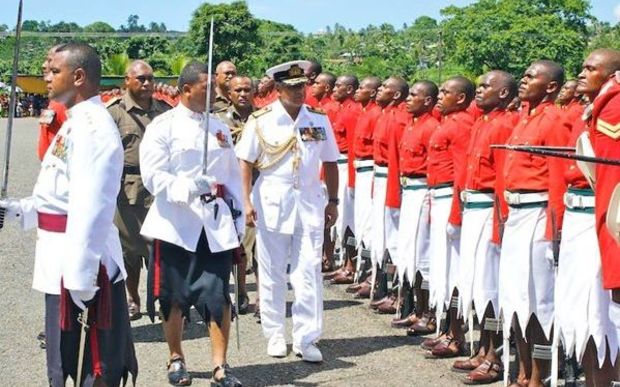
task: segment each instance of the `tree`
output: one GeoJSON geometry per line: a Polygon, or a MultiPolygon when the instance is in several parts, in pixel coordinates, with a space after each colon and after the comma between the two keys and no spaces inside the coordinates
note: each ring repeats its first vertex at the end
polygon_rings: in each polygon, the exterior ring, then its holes
{"type": "Polygon", "coordinates": [[[0,32],[5,32],[9,30],[9,27],[5,24],[0,24],[0,32]]]}
{"type": "Polygon", "coordinates": [[[146,30],[145,26],[143,25],[138,24],[139,19],[138,15],[133,14],[128,17],[127,22],[127,26],[123,25],[119,26],[119,30],[123,32],[145,32],[146,30]]]}
{"type": "Polygon", "coordinates": [[[258,34],[258,22],[250,12],[245,1],[235,1],[229,4],[215,4],[203,3],[194,13],[190,24],[189,41],[193,55],[204,57],[207,53],[211,17],[214,17],[214,45],[213,49],[214,63],[224,60],[230,60],[234,62],[239,62],[251,56],[255,51],[260,41],[258,34]]]}
{"type": "Polygon", "coordinates": [[[95,33],[108,33],[115,32],[115,29],[110,25],[106,23],[101,21],[97,21],[88,25],[83,28],[84,32],[95,33]]]}
{"type": "Polygon", "coordinates": [[[480,74],[491,69],[501,69],[520,75],[531,62],[540,59],[550,59],[564,65],[569,73],[574,73],[579,69],[586,44],[587,32],[586,26],[591,17],[588,12],[589,4],[586,0],[482,0],[461,8],[451,6],[442,10],[442,15],[446,18],[442,24],[446,58],[454,63],[460,63],[471,73],[480,74]]]}
{"type": "Polygon", "coordinates": [[[131,61],[127,54],[117,54],[110,57],[104,62],[103,71],[105,75],[109,75],[118,76],[124,75],[127,68],[131,61]]]}
{"type": "Polygon", "coordinates": [[[126,51],[130,59],[144,59],[153,56],[155,53],[166,54],[170,51],[170,44],[168,40],[164,38],[156,36],[147,36],[145,37],[142,36],[138,37],[133,37],[128,40],[126,51]]]}
{"type": "Polygon", "coordinates": [[[24,31],[35,32],[39,32],[39,22],[35,20],[24,20],[22,23],[22,30],[24,31]]]}

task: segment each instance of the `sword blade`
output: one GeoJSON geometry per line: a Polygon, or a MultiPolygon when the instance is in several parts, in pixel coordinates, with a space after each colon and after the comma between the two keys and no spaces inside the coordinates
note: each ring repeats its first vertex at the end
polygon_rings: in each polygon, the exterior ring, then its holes
{"type": "Polygon", "coordinates": [[[502,145],[496,144],[490,146],[493,148],[528,153],[544,156],[576,160],[601,164],[616,166],[620,166],[620,159],[611,159],[581,155],[574,154],[563,151],[548,150],[543,147],[542,148],[530,146],[502,145]]]}
{"type": "Polygon", "coordinates": [[[82,313],[80,318],[77,319],[81,323],[79,350],[78,355],[77,376],[75,382],[75,387],[80,387],[82,380],[82,370],[84,362],[84,358],[86,339],[88,328],[87,322],[88,318],[88,306],[82,313]]]}
{"type": "Polygon", "coordinates": [[[20,0],[18,8],[17,23],[15,29],[15,38],[14,55],[12,68],[10,94],[9,101],[9,114],[7,122],[7,126],[5,136],[5,149],[3,169],[3,176],[2,185],[0,189],[0,198],[7,198],[8,182],[8,178],[10,159],[10,150],[12,135],[13,122],[15,114],[16,104],[16,86],[19,58],[22,22],[23,0],[20,0]]]}
{"type": "Polygon", "coordinates": [[[208,47],[208,77],[206,101],[206,110],[205,110],[207,117],[206,121],[204,141],[203,156],[203,165],[202,174],[205,175],[207,174],[208,157],[208,139],[210,118],[211,102],[212,80],[212,54],[213,46],[214,24],[214,20],[212,16],[210,26],[210,31],[208,47]]]}
{"type": "Polygon", "coordinates": [[[239,288],[238,284],[239,282],[238,278],[239,270],[238,271],[239,265],[237,264],[233,265],[234,287],[234,293],[235,303],[233,303],[234,311],[236,316],[235,320],[236,342],[237,350],[240,350],[240,341],[239,320],[239,316],[240,318],[238,306],[239,300],[239,288]]]}

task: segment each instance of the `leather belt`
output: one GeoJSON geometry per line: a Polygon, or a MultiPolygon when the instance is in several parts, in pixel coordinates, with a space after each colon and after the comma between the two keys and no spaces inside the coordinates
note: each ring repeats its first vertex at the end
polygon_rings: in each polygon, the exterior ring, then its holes
{"type": "Polygon", "coordinates": [[[140,167],[138,166],[124,166],[123,170],[123,174],[125,175],[129,174],[130,175],[139,175],[141,174],[140,167]]]}
{"type": "Polygon", "coordinates": [[[344,153],[340,153],[340,155],[338,159],[337,160],[337,164],[347,164],[348,162],[348,157],[346,152],[344,153]]]}
{"type": "Polygon", "coordinates": [[[521,193],[517,192],[504,191],[504,197],[509,206],[535,205],[545,205],[548,201],[548,192],[545,191],[543,192],[521,193]]]}
{"type": "Polygon", "coordinates": [[[374,170],[374,161],[371,159],[357,159],[353,162],[357,170],[357,168],[361,168],[370,167],[372,171],[373,168],[374,170]]]}
{"type": "Polygon", "coordinates": [[[66,232],[67,215],[61,214],[51,214],[47,213],[37,212],[38,218],[38,228],[45,231],[51,232],[62,233],[66,232]]]}
{"type": "Polygon", "coordinates": [[[593,191],[590,189],[579,189],[569,188],[568,192],[564,193],[564,203],[568,209],[590,209],[595,207],[595,199],[593,191]]]}

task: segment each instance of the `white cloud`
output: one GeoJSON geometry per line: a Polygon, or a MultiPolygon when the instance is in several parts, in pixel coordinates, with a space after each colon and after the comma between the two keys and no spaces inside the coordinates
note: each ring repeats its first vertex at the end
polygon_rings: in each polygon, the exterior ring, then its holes
{"type": "Polygon", "coordinates": [[[617,21],[620,21],[620,3],[616,5],[614,9],[614,14],[617,21]]]}

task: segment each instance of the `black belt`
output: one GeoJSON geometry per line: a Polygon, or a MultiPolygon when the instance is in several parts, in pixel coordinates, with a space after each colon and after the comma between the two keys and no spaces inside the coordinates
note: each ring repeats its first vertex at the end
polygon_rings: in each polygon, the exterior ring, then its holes
{"type": "Polygon", "coordinates": [[[123,170],[123,174],[126,175],[139,175],[141,174],[139,166],[124,166],[123,170]]]}
{"type": "Polygon", "coordinates": [[[453,182],[446,182],[444,183],[440,183],[430,186],[432,185],[429,185],[428,189],[437,189],[442,188],[451,187],[454,185],[453,182]]]}
{"type": "Polygon", "coordinates": [[[402,177],[410,178],[415,179],[425,178],[427,177],[426,174],[417,174],[413,173],[411,174],[401,174],[402,177]]]}

